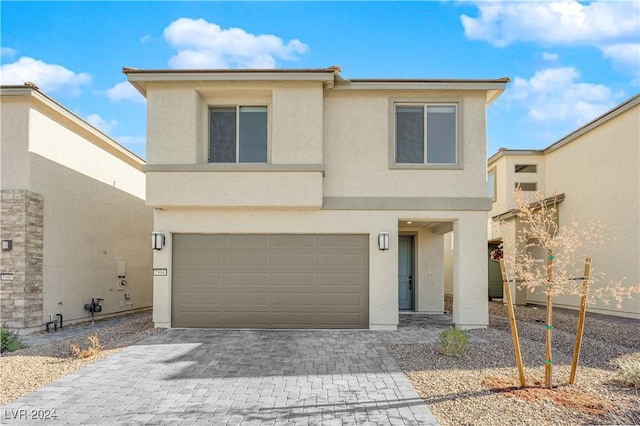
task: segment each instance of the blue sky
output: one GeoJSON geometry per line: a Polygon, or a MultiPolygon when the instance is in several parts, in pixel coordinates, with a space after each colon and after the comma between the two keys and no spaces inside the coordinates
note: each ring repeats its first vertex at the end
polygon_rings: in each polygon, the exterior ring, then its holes
{"type": "Polygon", "coordinates": [[[540,2],[491,1],[485,2],[231,2],[0,2],[2,84],[21,84],[25,81],[35,82],[43,91],[144,158],[146,125],[144,100],[125,81],[121,66],[152,69],[177,68],[312,68],[339,65],[344,78],[497,78],[509,75],[512,80],[504,94],[488,108],[488,156],[500,147],[541,149],[640,91],[640,0],[624,1],[578,2],[574,1],[540,2]]]}

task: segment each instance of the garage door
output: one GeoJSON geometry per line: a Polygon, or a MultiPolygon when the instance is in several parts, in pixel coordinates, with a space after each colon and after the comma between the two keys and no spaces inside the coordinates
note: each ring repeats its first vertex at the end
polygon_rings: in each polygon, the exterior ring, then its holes
{"type": "Polygon", "coordinates": [[[368,235],[303,235],[173,234],[172,327],[305,328],[368,328],[368,235]]]}

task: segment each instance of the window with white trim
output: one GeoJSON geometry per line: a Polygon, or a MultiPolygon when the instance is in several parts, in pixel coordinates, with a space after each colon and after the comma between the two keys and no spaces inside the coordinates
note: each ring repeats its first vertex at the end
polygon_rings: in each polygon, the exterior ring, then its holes
{"type": "Polygon", "coordinates": [[[492,199],[492,203],[496,201],[496,170],[495,168],[491,170],[490,170],[487,175],[487,186],[488,196],[492,199]]]}
{"type": "Polygon", "coordinates": [[[453,165],[458,163],[457,134],[457,106],[453,104],[399,103],[395,103],[395,164],[453,165]]]}
{"type": "Polygon", "coordinates": [[[533,182],[517,182],[513,185],[515,189],[520,189],[523,191],[537,191],[537,183],[533,182]]]}
{"type": "Polygon", "coordinates": [[[267,163],[267,106],[232,106],[230,107],[209,107],[209,162],[214,163],[267,163]]]}

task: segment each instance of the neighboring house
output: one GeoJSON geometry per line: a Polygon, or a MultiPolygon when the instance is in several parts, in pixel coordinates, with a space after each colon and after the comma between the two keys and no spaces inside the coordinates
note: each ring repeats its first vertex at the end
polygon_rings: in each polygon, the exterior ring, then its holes
{"type": "MultiPolygon", "coordinates": [[[[605,244],[600,251],[592,255],[594,268],[606,274],[606,281],[626,278],[625,282],[630,285],[640,283],[640,95],[636,95],[543,150],[517,150],[501,149],[489,159],[487,168],[489,192],[493,199],[493,207],[489,214],[490,220],[489,249],[496,247],[505,237],[513,241],[520,224],[512,210],[515,206],[511,192],[519,185],[523,191],[539,191],[546,197],[557,196],[558,219],[561,226],[573,220],[585,225],[592,216],[609,227],[613,240],[605,244]]],[[[621,310],[616,309],[614,300],[609,305],[599,302],[592,307],[591,311],[640,319],[640,294],[633,299],[625,301],[621,310]]],[[[500,273],[497,262],[489,262],[489,292],[502,297],[500,273]]],[[[517,303],[544,303],[544,294],[517,291],[515,297],[517,303]]],[[[561,296],[554,299],[554,305],[578,309],[580,303],[578,296],[561,296]]]]}
{"type": "Polygon", "coordinates": [[[345,80],[337,66],[325,69],[277,70],[123,70],[132,84],[147,98],[148,117],[147,176],[147,204],[155,208],[154,229],[164,235],[164,248],[159,238],[154,260],[154,322],[157,327],[361,328],[396,330],[400,310],[442,314],[444,297],[443,234],[456,230],[454,261],[454,322],[462,328],[485,327],[488,322],[486,291],[486,214],[490,207],[485,184],[486,144],[485,109],[504,89],[508,79],[484,80],[345,80]]]}
{"type": "Polygon", "coordinates": [[[94,298],[104,299],[100,316],[152,306],[152,255],[149,241],[153,217],[152,210],[144,205],[145,177],[141,170],[144,161],[40,91],[34,84],[19,86],[1,86],[1,127],[0,141],[1,227],[2,250],[0,254],[1,279],[0,288],[1,307],[0,322],[23,332],[44,328],[43,324],[62,315],[64,323],[87,319],[91,314],[83,308],[94,298]]]}

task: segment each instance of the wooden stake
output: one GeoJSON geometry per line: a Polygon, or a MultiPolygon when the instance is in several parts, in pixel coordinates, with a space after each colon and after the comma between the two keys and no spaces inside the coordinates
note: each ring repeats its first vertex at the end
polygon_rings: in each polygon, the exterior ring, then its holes
{"type": "MultiPolygon", "coordinates": [[[[552,356],[551,352],[552,322],[552,305],[551,288],[546,288],[546,301],[547,305],[545,335],[545,388],[552,389],[552,356]]],[[[551,286],[552,275],[553,257],[552,252],[549,250],[547,258],[547,286],[551,286]]]]}
{"type": "Polygon", "coordinates": [[[569,382],[572,386],[574,384],[580,352],[583,333],[585,316],[586,316],[587,295],[588,291],[591,268],[591,258],[586,258],[585,262],[583,287],[582,290],[581,301],[576,334],[576,339],[574,349],[569,382]]]}
{"type": "Polygon", "coordinates": [[[500,267],[502,276],[504,291],[504,297],[506,298],[508,311],[509,320],[511,328],[513,342],[516,361],[521,387],[525,387],[526,386],[519,341],[515,316],[510,290],[508,278],[507,279],[506,267],[504,259],[500,259],[500,267]]]}

